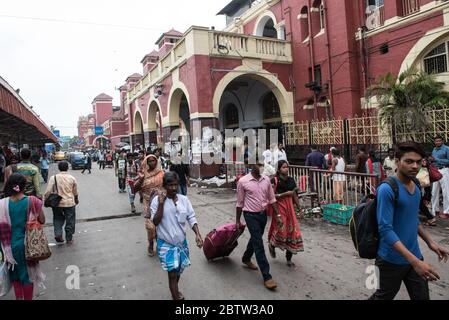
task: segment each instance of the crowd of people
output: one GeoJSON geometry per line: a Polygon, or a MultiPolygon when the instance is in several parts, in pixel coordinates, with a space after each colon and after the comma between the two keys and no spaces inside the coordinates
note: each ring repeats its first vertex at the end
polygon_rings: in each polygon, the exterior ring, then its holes
{"type": "MultiPolygon", "coordinates": [[[[377,175],[378,218],[380,241],[376,264],[380,271],[380,287],[371,299],[393,299],[404,281],[412,299],[429,299],[428,282],[440,279],[434,267],[424,261],[418,243],[419,235],[442,262],[448,260],[449,252],[434,242],[419,223],[417,212],[423,211],[421,202],[431,207],[427,224],[434,225],[436,214],[442,219],[449,218],[449,149],[440,137],[436,137],[434,151],[427,156],[415,142],[403,143],[390,150],[387,158],[381,163],[374,153],[361,149],[356,158],[356,171],[365,174],[377,175]],[[386,177],[392,177],[399,186],[398,200],[394,198],[393,190],[381,181],[386,177]],[[422,170],[428,170],[428,176],[436,170],[440,177],[432,183],[417,178],[422,170]],[[440,210],[440,195],[443,200],[443,211],[440,210]]],[[[186,237],[186,228],[190,227],[195,234],[197,247],[201,248],[203,243],[195,211],[187,195],[190,182],[189,164],[175,164],[165,167],[161,149],[134,152],[119,150],[113,160],[119,193],[128,193],[131,212],[136,213],[135,200],[138,194],[144,209],[144,224],[148,241],[147,254],[151,257],[158,256],[163,270],[167,271],[169,289],[174,300],[184,300],[178,286],[182,273],[190,264],[189,246],[186,237]]],[[[58,206],[52,208],[55,238],[58,243],[72,243],[75,230],[76,207],[79,203],[77,181],[68,171],[68,163],[64,161],[58,163],[59,172],[48,179],[48,161],[44,155],[39,159],[41,164],[39,168],[33,164],[31,150],[21,149],[20,160],[14,161],[14,154],[8,157],[9,165],[4,167],[5,193],[6,198],[0,201],[0,239],[2,252],[7,262],[16,267],[10,271],[17,299],[31,299],[34,286],[42,280],[38,264],[31,264],[24,259],[23,240],[29,202],[34,206],[35,218],[44,223],[42,204],[53,192],[62,197],[58,206]],[[46,192],[41,193],[38,175],[42,175],[47,183],[46,192]]],[[[284,251],[287,267],[294,267],[293,256],[304,251],[303,237],[294,206],[300,208],[298,182],[288,175],[290,166],[282,145],[278,145],[276,155],[266,150],[263,157],[254,164],[248,164],[249,155],[245,156],[247,172],[237,182],[236,219],[236,229],[240,229],[242,214],[251,237],[241,259],[243,266],[253,270],[260,270],[264,286],[271,291],[278,287],[270,271],[270,265],[265,253],[264,235],[269,215],[272,221],[267,235],[269,255],[276,259],[278,249],[284,251]],[[254,255],[257,263],[252,261],[254,255]]],[[[333,148],[324,156],[314,145],[306,160],[306,165],[330,171],[332,175],[335,201],[343,202],[346,163],[339,149],[333,148]]],[[[100,168],[105,158],[99,156],[98,160],[100,168]]]]}

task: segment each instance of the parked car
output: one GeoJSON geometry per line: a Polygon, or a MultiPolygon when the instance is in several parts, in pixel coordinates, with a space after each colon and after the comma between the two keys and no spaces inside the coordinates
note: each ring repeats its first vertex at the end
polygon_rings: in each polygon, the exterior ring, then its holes
{"type": "Polygon", "coordinates": [[[79,168],[81,169],[84,168],[85,164],[85,157],[83,153],[72,153],[70,157],[70,162],[72,170],[75,170],[79,168]]]}
{"type": "Polygon", "coordinates": [[[61,151],[56,151],[58,152],[55,152],[53,160],[56,162],[57,161],[61,161],[66,160],[66,155],[65,153],[61,151]]]}

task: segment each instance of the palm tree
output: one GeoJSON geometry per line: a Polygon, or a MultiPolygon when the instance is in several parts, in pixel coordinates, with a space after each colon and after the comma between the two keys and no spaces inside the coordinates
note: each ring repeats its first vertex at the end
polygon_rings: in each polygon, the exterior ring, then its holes
{"type": "Polygon", "coordinates": [[[377,97],[378,106],[381,125],[385,126],[394,124],[404,126],[410,136],[416,136],[416,133],[424,133],[429,121],[427,111],[433,108],[438,109],[449,106],[449,93],[444,90],[444,84],[435,80],[435,76],[418,70],[414,68],[410,68],[402,73],[397,78],[390,73],[381,77],[378,83],[368,88],[366,95],[368,99],[373,96],[377,97]]]}

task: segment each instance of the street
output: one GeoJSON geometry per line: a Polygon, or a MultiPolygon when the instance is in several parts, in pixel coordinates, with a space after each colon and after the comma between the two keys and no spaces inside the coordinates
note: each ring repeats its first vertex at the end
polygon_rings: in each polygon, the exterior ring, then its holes
{"type": "MultiPolygon", "coordinates": [[[[72,300],[87,299],[91,300],[126,299],[148,300],[159,299],[171,299],[166,272],[162,270],[157,257],[149,258],[146,253],[146,234],[141,216],[131,216],[127,194],[119,194],[113,169],[99,170],[94,162],[92,173],[82,175],[80,171],[68,171],[77,178],[81,204],[77,208],[77,224],[73,245],[54,245],[53,229],[51,225],[46,226],[46,233],[52,245],[52,257],[41,264],[47,278],[45,290],[39,289],[37,300],[72,300]],[[66,288],[67,266],[77,266],[80,271],[80,288],[71,290],[66,288]]],[[[323,221],[310,219],[300,222],[306,251],[294,257],[297,268],[286,267],[284,253],[278,250],[276,259],[272,259],[266,251],[273,276],[279,287],[274,293],[264,287],[260,272],[242,268],[241,259],[249,237],[247,230],[239,240],[239,245],[228,259],[208,262],[201,251],[195,246],[194,233],[189,230],[188,235],[192,266],[185,271],[181,278],[180,289],[188,300],[238,300],[249,299],[260,300],[285,299],[289,300],[336,299],[365,300],[375,291],[366,288],[365,283],[369,274],[364,272],[373,262],[357,258],[347,227],[334,225],[323,221]]],[[[202,237],[217,226],[235,221],[235,194],[233,190],[191,188],[188,195],[195,209],[202,237]]],[[[441,277],[440,281],[430,284],[431,300],[449,299],[449,266],[439,263],[435,254],[430,252],[421,240],[421,248],[426,260],[436,267],[441,277]]],[[[448,226],[440,226],[430,230],[434,240],[449,248],[448,226]]],[[[403,285],[396,299],[408,299],[408,295],[403,285]]],[[[52,223],[52,211],[46,208],[47,225],[52,223]]],[[[136,206],[139,213],[143,211],[137,196],[136,206]]],[[[5,300],[15,298],[12,290],[5,300]]],[[[56,166],[52,165],[50,174],[55,172],[56,166]]]]}

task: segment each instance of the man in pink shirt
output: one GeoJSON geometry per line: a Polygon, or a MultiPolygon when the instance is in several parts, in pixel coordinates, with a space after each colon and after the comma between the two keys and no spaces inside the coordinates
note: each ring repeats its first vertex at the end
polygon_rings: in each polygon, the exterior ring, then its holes
{"type": "Polygon", "coordinates": [[[260,168],[261,164],[252,165],[251,172],[239,180],[237,187],[236,222],[237,229],[239,229],[241,216],[243,212],[246,223],[251,236],[242,259],[243,264],[247,267],[253,270],[258,270],[257,266],[250,260],[255,252],[257,263],[261,271],[264,281],[265,287],[273,291],[277,286],[270,273],[270,267],[265,252],[263,240],[263,236],[267,222],[267,216],[265,212],[268,205],[272,203],[275,214],[274,218],[278,219],[279,214],[275,196],[271,183],[268,177],[261,175],[260,168]]]}

